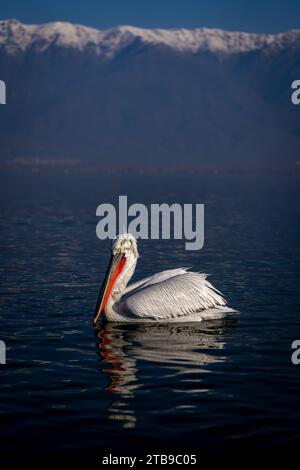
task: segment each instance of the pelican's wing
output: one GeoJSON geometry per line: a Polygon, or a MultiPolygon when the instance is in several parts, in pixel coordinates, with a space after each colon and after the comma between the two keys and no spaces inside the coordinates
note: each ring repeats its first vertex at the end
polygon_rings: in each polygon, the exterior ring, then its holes
{"type": "Polygon", "coordinates": [[[119,308],[122,313],[133,318],[145,318],[162,320],[185,316],[211,308],[220,308],[226,305],[226,301],[222,298],[221,293],[216,290],[206,279],[207,275],[198,273],[188,272],[185,269],[184,272],[176,274],[170,277],[160,273],[161,277],[161,281],[153,282],[154,275],[151,282],[145,283],[129,293],[120,301],[119,308]]]}
{"type": "Polygon", "coordinates": [[[156,284],[164,280],[178,275],[187,273],[188,268],[180,267],[182,268],[178,268],[169,270],[162,271],[156,274],[155,274],[131,284],[125,288],[123,295],[125,295],[134,290],[135,291],[150,285],[156,284]]]}

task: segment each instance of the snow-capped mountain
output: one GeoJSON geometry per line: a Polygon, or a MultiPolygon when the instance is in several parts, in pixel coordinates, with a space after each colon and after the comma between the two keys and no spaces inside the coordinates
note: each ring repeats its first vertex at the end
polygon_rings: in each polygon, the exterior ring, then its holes
{"type": "Polygon", "coordinates": [[[0,107],[0,136],[2,143],[2,154],[5,158],[19,156],[78,157],[107,164],[173,164],[178,163],[209,167],[293,167],[300,158],[300,107],[292,106],[290,98],[292,81],[300,78],[300,31],[296,30],[274,35],[224,31],[217,29],[144,29],[131,26],[122,26],[106,30],[99,30],[75,24],[60,22],[37,25],[26,25],[14,20],[0,21],[0,79],[5,80],[7,87],[7,105],[0,107]]]}
{"type": "Polygon", "coordinates": [[[202,28],[190,30],[186,29],[146,29],[130,26],[121,26],[103,31],[81,25],[62,22],[55,22],[39,25],[26,25],[14,20],[2,20],[0,24],[0,47],[5,48],[7,52],[13,54],[19,51],[25,52],[34,47],[36,51],[43,52],[52,45],[68,48],[74,48],[82,51],[87,47],[92,47],[97,54],[104,57],[113,57],[122,50],[138,39],[145,44],[154,45],[163,45],[177,51],[194,53],[207,50],[225,54],[236,54],[258,50],[270,46],[280,49],[296,44],[299,48],[300,31],[296,30],[274,35],[224,31],[219,29],[212,29],[202,28]]]}

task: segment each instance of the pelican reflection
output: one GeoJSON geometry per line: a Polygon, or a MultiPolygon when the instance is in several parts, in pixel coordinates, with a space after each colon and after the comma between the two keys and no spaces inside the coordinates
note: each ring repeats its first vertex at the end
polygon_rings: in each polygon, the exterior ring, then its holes
{"type": "Polygon", "coordinates": [[[143,383],[143,376],[145,372],[144,362],[156,364],[154,368],[147,367],[147,383],[149,383],[149,374],[154,387],[159,387],[156,378],[159,373],[160,381],[171,376],[179,375],[175,382],[180,383],[182,374],[197,374],[197,382],[203,387],[203,391],[207,391],[203,382],[204,378],[203,373],[208,372],[211,365],[226,361],[224,331],[231,321],[218,320],[206,322],[189,324],[145,324],[127,325],[119,323],[105,323],[96,331],[98,353],[103,365],[103,371],[108,377],[108,384],[105,390],[114,396],[108,411],[109,419],[121,421],[124,427],[134,427],[136,422],[136,411],[134,407],[134,395],[138,390],[147,387],[143,383]]]}

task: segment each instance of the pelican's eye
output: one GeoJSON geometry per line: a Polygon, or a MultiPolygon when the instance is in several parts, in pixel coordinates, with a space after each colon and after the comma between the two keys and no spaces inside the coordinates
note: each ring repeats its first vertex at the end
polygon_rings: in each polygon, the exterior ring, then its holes
{"type": "Polygon", "coordinates": [[[120,254],[122,252],[122,248],[119,246],[118,246],[114,248],[114,254],[120,254]]]}

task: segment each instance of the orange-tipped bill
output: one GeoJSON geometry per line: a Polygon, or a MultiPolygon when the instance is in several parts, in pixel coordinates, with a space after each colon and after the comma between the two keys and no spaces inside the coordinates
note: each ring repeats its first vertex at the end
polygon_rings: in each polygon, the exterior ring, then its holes
{"type": "Polygon", "coordinates": [[[95,310],[93,321],[94,326],[95,326],[101,314],[104,309],[112,289],[117,277],[122,270],[126,261],[126,258],[123,253],[117,253],[119,254],[112,255],[105,277],[104,281],[101,288],[98,298],[95,310]]]}

